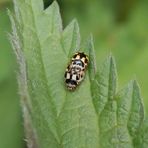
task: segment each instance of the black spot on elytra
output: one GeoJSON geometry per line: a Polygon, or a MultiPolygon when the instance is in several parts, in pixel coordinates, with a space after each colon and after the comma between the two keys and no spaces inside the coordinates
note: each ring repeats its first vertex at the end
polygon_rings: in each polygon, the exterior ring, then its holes
{"type": "Polygon", "coordinates": [[[77,57],[78,53],[77,53],[72,57],[75,59],[77,57]]]}
{"type": "Polygon", "coordinates": [[[65,72],[64,76],[66,79],[67,73],[67,72],[65,72]]]}
{"type": "Polygon", "coordinates": [[[88,63],[88,59],[86,57],[85,59],[85,63],[88,63]]]}
{"type": "Polygon", "coordinates": [[[86,58],[86,54],[85,56],[84,52],[80,52],[82,53],[79,53],[81,60],[83,57],[86,58]]]}
{"type": "Polygon", "coordinates": [[[80,52],[76,53],[73,57],[74,58],[76,58],[78,54],[80,57],[80,58],[84,58],[82,57],[86,58],[86,54],[85,56],[84,52],[80,52]]]}
{"type": "Polygon", "coordinates": [[[70,74],[70,79],[72,79],[72,74],[70,74]]]}
{"type": "Polygon", "coordinates": [[[66,70],[67,72],[70,68],[70,65],[68,65],[66,70]]]}
{"type": "Polygon", "coordinates": [[[66,81],[64,82],[69,83],[70,81],[70,79],[66,79],[66,81]]]}
{"type": "Polygon", "coordinates": [[[67,85],[69,83],[72,85],[77,85],[77,82],[75,80],[67,79],[66,80],[67,85]]]}

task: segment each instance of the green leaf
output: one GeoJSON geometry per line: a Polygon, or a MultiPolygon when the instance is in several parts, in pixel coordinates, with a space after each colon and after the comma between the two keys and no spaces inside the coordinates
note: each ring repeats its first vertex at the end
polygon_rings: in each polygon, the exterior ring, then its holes
{"type": "Polygon", "coordinates": [[[114,59],[110,56],[99,68],[94,80],[92,82],[92,93],[93,101],[97,112],[100,116],[100,114],[105,107],[106,103],[112,101],[116,93],[117,77],[116,71],[116,67],[114,61],[114,59]]]}
{"type": "Polygon", "coordinates": [[[79,27],[77,21],[78,20],[73,20],[63,31],[61,41],[62,47],[66,55],[69,57],[73,54],[73,52],[78,50],[80,47],[80,38],[79,27]]]}
{"type": "Polygon", "coordinates": [[[98,114],[99,119],[100,137],[100,142],[101,148],[112,147],[118,147],[122,148],[127,147],[134,147],[135,139],[144,117],[143,107],[140,94],[139,92],[139,88],[136,81],[132,81],[122,90],[118,93],[116,95],[117,76],[115,63],[112,57],[109,57],[99,69],[100,69],[96,75],[96,79],[94,80],[93,81],[92,89],[93,95],[94,105],[98,114]]]}
{"type": "Polygon", "coordinates": [[[135,143],[134,143],[136,148],[140,148],[139,147],[143,148],[147,148],[148,144],[148,119],[146,119],[142,124],[140,130],[139,128],[139,132],[136,139],[135,138],[135,143]]]}
{"type": "Polygon", "coordinates": [[[10,13],[10,18],[12,25],[12,30],[11,41],[20,66],[19,81],[19,86],[24,117],[24,124],[29,148],[33,146],[34,147],[45,148],[49,147],[56,148],[75,148],[79,147],[90,148],[105,148],[112,147],[129,148],[136,147],[137,138],[138,138],[137,134],[140,133],[144,118],[143,107],[139,90],[139,88],[136,81],[131,81],[124,89],[117,93],[117,75],[115,62],[113,57],[109,56],[105,62],[96,69],[94,46],[91,35],[84,43],[80,45],[80,36],[78,24],[76,20],[74,20],[63,30],[61,18],[57,2],[53,2],[51,6],[45,10],[43,10],[42,0],[15,0],[15,18],[10,13]],[[81,85],[73,92],[67,90],[64,83],[64,73],[72,55],[78,50],[85,52],[89,57],[90,62],[86,74],[85,78],[81,85]]]}
{"type": "Polygon", "coordinates": [[[70,54],[75,51],[79,49],[80,40],[79,29],[76,21],[74,21],[62,32],[60,28],[62,28],[61,20],[59,15],[58,6],[56,2],[53,3],[51,7],[44,11],[38,15],[43,15],[43,17],[37,17],[35,13],[32,12],[31,5],[30,1],[26,2],[18,3],[17,2],[20,15],[18,16],[22,16],[20,28],[23,28],[22,31],[23,36],[22,37],[23,43],[22,48],[25,57],[27,70],[26,69],[27,81],[27,86],[29,93],[31,105],[31,111],[32,121],[38,134],[37,135],[41,147],[60,147],[60,145],[64,145],[68,147],[84,146],[88,147],[90,145],[96,147],[98,142],[97,141],[98,130],[94,131],[97,127],[97,121],[93,119],[94,121],[88,119],[96,116],[91,99],[91,95],[88,87],[87,88],[88,90],[86,95],[85,92],[85,87],[90,85],[87,77],[83,87],[79,91],[78,89],[79,93],[75,92],[71,93],[65,89],[64,80],[64,72],[68,63],[70,54]],[[77,137],[81,136],[82,138],[79,139],[71,138],[71,142],[66,143],[70,133],[72,136],[77,137]],[[63,121],[70,119],[68,118],[74,119],[63,123],[63,121]],[[90,142],[86,139],[92,139],[92,136],[94,140],[90,142]],[[22,10],[27,9],[28,10],[27,14],[22,10]],[[89,110],[89,117],[85,111],[89,110]],[[82,135],[85,133],[87,133],[85,138],[82,135]],[[41,25],[40,24],[41,22],[46,23],[41,25]],[[41,29],[44,24],[44,30],[41,29]],[[81,121],[80,119],[84,119],[81,121]]]}

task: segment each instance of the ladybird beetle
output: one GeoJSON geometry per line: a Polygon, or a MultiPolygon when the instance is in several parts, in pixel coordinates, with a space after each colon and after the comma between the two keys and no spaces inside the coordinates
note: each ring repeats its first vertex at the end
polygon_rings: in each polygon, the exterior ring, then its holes
{"type": "Polygon", "coordinates": [[[65,82],[68,89],[69,90],[75,90],[75,89],[80,83],[84,78],[86,69],[88,65],[89,61],[89,59],[87,55],[83,52],[78,52],[74,54],[69,64],[66,69],[65,74],[65,82]]]}

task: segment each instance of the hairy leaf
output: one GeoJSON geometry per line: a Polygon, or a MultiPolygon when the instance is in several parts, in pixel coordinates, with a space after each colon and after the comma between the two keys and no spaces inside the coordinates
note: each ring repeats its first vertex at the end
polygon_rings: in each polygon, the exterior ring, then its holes
{"type": "Polygon", "coordinates": [[[59,8],[57,2],[53,2],[51,6],[44,11],[42,0],[14,0],[15,10],[15,15],[14,17],[10,14],[13,32],[11,36],[12,45],[17,56],[18,62],[20,66],[19,81],[19,88],[21,94],[25,125],[26,136],[29,148],[45,148],[49,147],[56,148],[109,148],[132,148],[137,147],[137,143],[144,143],[143,147],[147,145],[147,141],[141,136],[147,137],[147,134],[142,131],[144,130],[142,127],[144,118],[143,107],[138,85],[136,81],[132,81],[122,90],[117,93],[117,73],[114,58],[110,55],[105,62],[96,68],[94,47],[93,46],[92,35],[82,44],[80,44],[80,36],[78,23],[75,19],[63,30],[59,8]],[[83,51],[88,55],[90,60],[87,72],[84,80],[80,86],[73,92],[67,90],[64,83],[64,73],[71,56],[77,51],[83,51]]]}

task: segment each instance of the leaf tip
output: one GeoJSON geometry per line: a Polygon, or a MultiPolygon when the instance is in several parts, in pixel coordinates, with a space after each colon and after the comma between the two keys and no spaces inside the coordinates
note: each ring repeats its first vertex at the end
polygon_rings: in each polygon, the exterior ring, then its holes
{"type": "Polygon", "coordinates": [[[89,39],[92,43],[93,41],[93,34],[91,32],[88,37],[88,41],[89,39]]]}
{"type": "Polygon", "coordinates": [[[114,56],[113,56],[111,52],[108,58],[110,65],[110,69],[113,70],[117,75],[116,68],[116,64],[114,56]]]}
{"type": "MultiPolygon", "coordinates": [[[[75,30],[76,30],[78,33],[80,29],[79,28],[78,20],[75,18],[71,21],[70,25],[71,23],[73,25],[75,30]]],[[[80,35],[79,34],[79,36],[80,36],[80,35]]]]}
{"type": "Polygon", "coordinates": [[[6,11],[7,9],[7,14],[11,23],[12,23],[13,15],[11,11],[7,8],[6,11]]]}
{"type": "Polygon", "coordinates": [[[132,81],[133,89],[137,91],[141,97],[140,91],[140,87],[139,84],[136,79],[132,79],[134,80],[130,80],[132,81]]]}
{"type": "Polygon", "coordinates": [[[111,52],[110,53],[108,57],[110,61],[114,61],[114,58],[111,52]]]}
{"type": "Polygon", "coordinates": [[[78,20],[75,18],[74,18],[71,23],[76,24],[74,25],[79,26],[78,24],[78,20]]]}
{"type": "Polygon", "coordinates": [[[59,5],[57,1],[55,0],[54,0],[52,4],[51,3],[50,7],[58,8],[59,10],[59,5]]]}
{"type": "Polygon", "coordinates": [[[132,80],[133,82],[133,86],[136,86],[134,87],[139,88],[139,85],[136,79],[132,80]]]}
{"type": "Polygon", "coordinates": [[[84,52],[88,55],[89,59],[89,72],[91,80],[93,80],[95,76],[97,70],[96,69],[96,59],[94,47],[93,38],[92,34],[90,34],[83,44],[83,46],[81,47],[84,52]]]}

